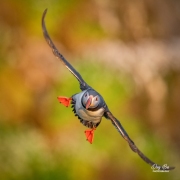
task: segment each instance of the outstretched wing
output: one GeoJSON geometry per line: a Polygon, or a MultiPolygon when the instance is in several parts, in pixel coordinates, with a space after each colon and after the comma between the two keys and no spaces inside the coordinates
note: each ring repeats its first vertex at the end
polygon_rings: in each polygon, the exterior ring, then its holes
{"type": "MultiPolygon", "coordinates": [[[[135,144],[130,138],[127,133],[124,129],[119,121],[114,117],[110,111],[106,111],[104,116],[108,119],[110,119],[113,125],[115,126],[122,136],[128,143],[131,149],[141,157],[144,161],[152,166],[155,164],[158,165],[155,163],[148,158],[139,150],[135,144]]],[[[165,170],[171,170],[175,168],[176,167],[168,167],[170,168],[165,170]]],[[[161,170],[164,170],[162,166],[157,165],[160,167],[161,167],[161,170]]]]}
{"type": "Polygon", "coordinates": [[[48,33],[45,25],[45,21],[44,21],[47,11],[47,9],[46,9],[43,14],[42,19],[42,26],[43,34],[48,44],[51,48],[52,50],[54,55],[63,62],[66,67],[77,79],[79,81],[81,90],[84,90],[89,88],[89,85],[85,82],[81,76],[73,67],[64,57],[57,49],[55,46],[48,33]]]}

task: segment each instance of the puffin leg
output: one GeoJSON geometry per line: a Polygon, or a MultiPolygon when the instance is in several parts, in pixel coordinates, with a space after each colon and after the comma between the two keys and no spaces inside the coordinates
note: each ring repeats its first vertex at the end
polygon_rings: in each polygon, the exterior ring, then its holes
{"type": "Polygon", "coordinates": [[[57,97],[59,102],[63,104],[64,106],[68,107],[69,106],[72,99],[71,97],[69,98],[62,96],[58,96],[60,97],[57,97]]]}
{"type": "Polygon", "coordinates": [[[94,130],[96,130],[96,128],[91,128],[93,129],[89,129],[85,131],[86,139],[88,141],[92,144],[94,137],[94,130]]]}

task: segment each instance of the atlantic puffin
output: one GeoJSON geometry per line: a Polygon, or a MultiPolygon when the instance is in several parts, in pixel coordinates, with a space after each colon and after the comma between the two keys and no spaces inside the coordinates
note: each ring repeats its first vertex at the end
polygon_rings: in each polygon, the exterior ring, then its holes
{"type": "MultiPolygon", "coordinates": [[[[81,91],[80,93],[77,93],[68,98],[69,97],[60,96],[58,97],[58,101],[67,107],[71,104],[72,105],[72,109],[74,113],[78,118],[83,125],[89,128],[89,129],[85,131],[85,133],[87,140],[91,143],[93,142],[94,134],[94,132],[101,122],[103,116],[107,119],[111,120],[112,123],[121,135],[128,143],[133,152],[137,153],[145,162],[152,166],[154,166],[158,167],[162,170],[164,170],[164,166],[162,166],[158,165],[145,156],[137,147],[133,141],[131,139],[121,124],[114,116],[110,111],[102,96],[99,93],[86,83],[82,77],[75,69],[64,57],[58,50],[51,39],[47,31],[44,20],[47,12],[46,8],[42,16],[42,28],[44,37],[51,49],[56,58],[58,58],[75,77],[79,82],[81,91]]],[[[176,167],[169,167],[165,167],[167,171],[168,170],[172,170],[176,167]]]]}

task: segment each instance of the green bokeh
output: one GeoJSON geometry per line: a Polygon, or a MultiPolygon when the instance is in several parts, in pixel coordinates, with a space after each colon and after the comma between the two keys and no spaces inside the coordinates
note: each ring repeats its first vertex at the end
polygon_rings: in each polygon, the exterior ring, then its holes
{"type": "MultiPolygon", "coordinates": [[[[124,12],[122,6],[128,9],[132,8],[130,4],[122,1],[121,7],[118,1],[105,3],[90,1],[59,1],[55,0],[49,1],[33,1],[10,0],[1,2],[0,13],[0,117],[0,180],[29,180],[34,179],[43,180],[58,179],[69,180],[84,179],[88,180],[129,179],[148,179],[178,180],[180,176],[178,170],[179,164],[179,153],[178,132],[179,128],[178,113],[178,97],[176,100],[179,78],[179,69],[175,73],[170,70],[166,75],[160,75],[172,94],[166,96],[167,109],[162,117],[172,118],[172,123],[166,119],[162,121],[159,126],[151,120],[151,116],[147,114],[150,102],[145,91],[139,88],[134,79],[135,70],[130,73],[120,71],[97,58],[87,58],[83,53],[88,51],[88,46],[109,40],[122,38],[126,42],[129,38],[131,42],[140,41],[146,31],[150,34],[148,38],[162,38],[159,35],[160,29],[147,19],[147,30],[134,34],[133,21],[129,22],[129,26],[122,20],[131,17],[124,12]],[[168,173],[153,173],[150,166],[143,162],[138,155],[132,152],[128,145],[111,124],[110,120],[103,119],[101,125],[96,129],[94,144],[89,144],[85,139],[84,130],[86,129],[73,114],[71,108],[67,108],[58,103],[57,99],[60,95],[69,97],[80,91],[78,82],[52,54],[46,43],[42,34],[41,23],[41,17],[45,8],[49,8],[46,19],[47,28],[58,47],[68,59],[71,64],[79,71],[88,84],[101,93],[114,115],[119,119],[129,135],[144,154],[154,161],[160,164],[177,165],[176,169],[168,173]],[[112,31],[113,15],[118,15],[120,10],[124,14],[118,18],[121,23],[119,31],[112,31]],[[102,13],[111,18],[106,25],[102,20],[102,13]],[[173,123],[177,123],[177,129],[173,130],[173,123]],[[177,133],[177,139],[173,140],[177,133]]],[[[173,36],[173,30],[164,32],[165,37],[173,36]]],[[[136,15],[137,22],[141,22],[136,15]]],[[[149,11],[144,7],[144,12],[149,11]]],[[[138,2],[134,4],[138,7],[138,2]]]]}

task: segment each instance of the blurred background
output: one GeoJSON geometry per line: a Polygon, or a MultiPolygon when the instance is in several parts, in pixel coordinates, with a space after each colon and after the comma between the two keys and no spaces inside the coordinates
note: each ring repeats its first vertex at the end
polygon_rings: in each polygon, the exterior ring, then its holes
{"type": "Polygon", "coordinates": [[[0,179],[5,180],[58,179],[69,180],[84,179],[89,180],[130,179],[139,180],[143,179],[150,180],[154,179],[173,180],[178,180],[180,176],[179,168],[180,164],[180,158],[179,154],[180,148],[180,72],[180,1],[174,0],[161,0],[157,1],[145,0],[124,1],[120,0],[91,0],[87,1],[79,0],[24,1],[20,0],[8,0],[0,2],[0,179]],[[93,145],[86,141],[84,133],[85,128],[73,114],[70,108],[66,108],[57,102],[57,96],[61,95],[69,97],[80,91],[78,82],[64,66],[61,62],[56,59],[44,39],[41,27],[41,17],[45,8],[49,8],[46,18],[46,25],[51,37],[60,51],[79,72],[89,84],[102,94],[110,109],[120,121],[132,139],[143,153],[156,163],[176,166],[176,169],[168,173],[154,173],[149,165],[142,161],[138,155],[132,152],[125,140],[120,136],[109,120],[104,119],[96,131],[93,145]]]}

